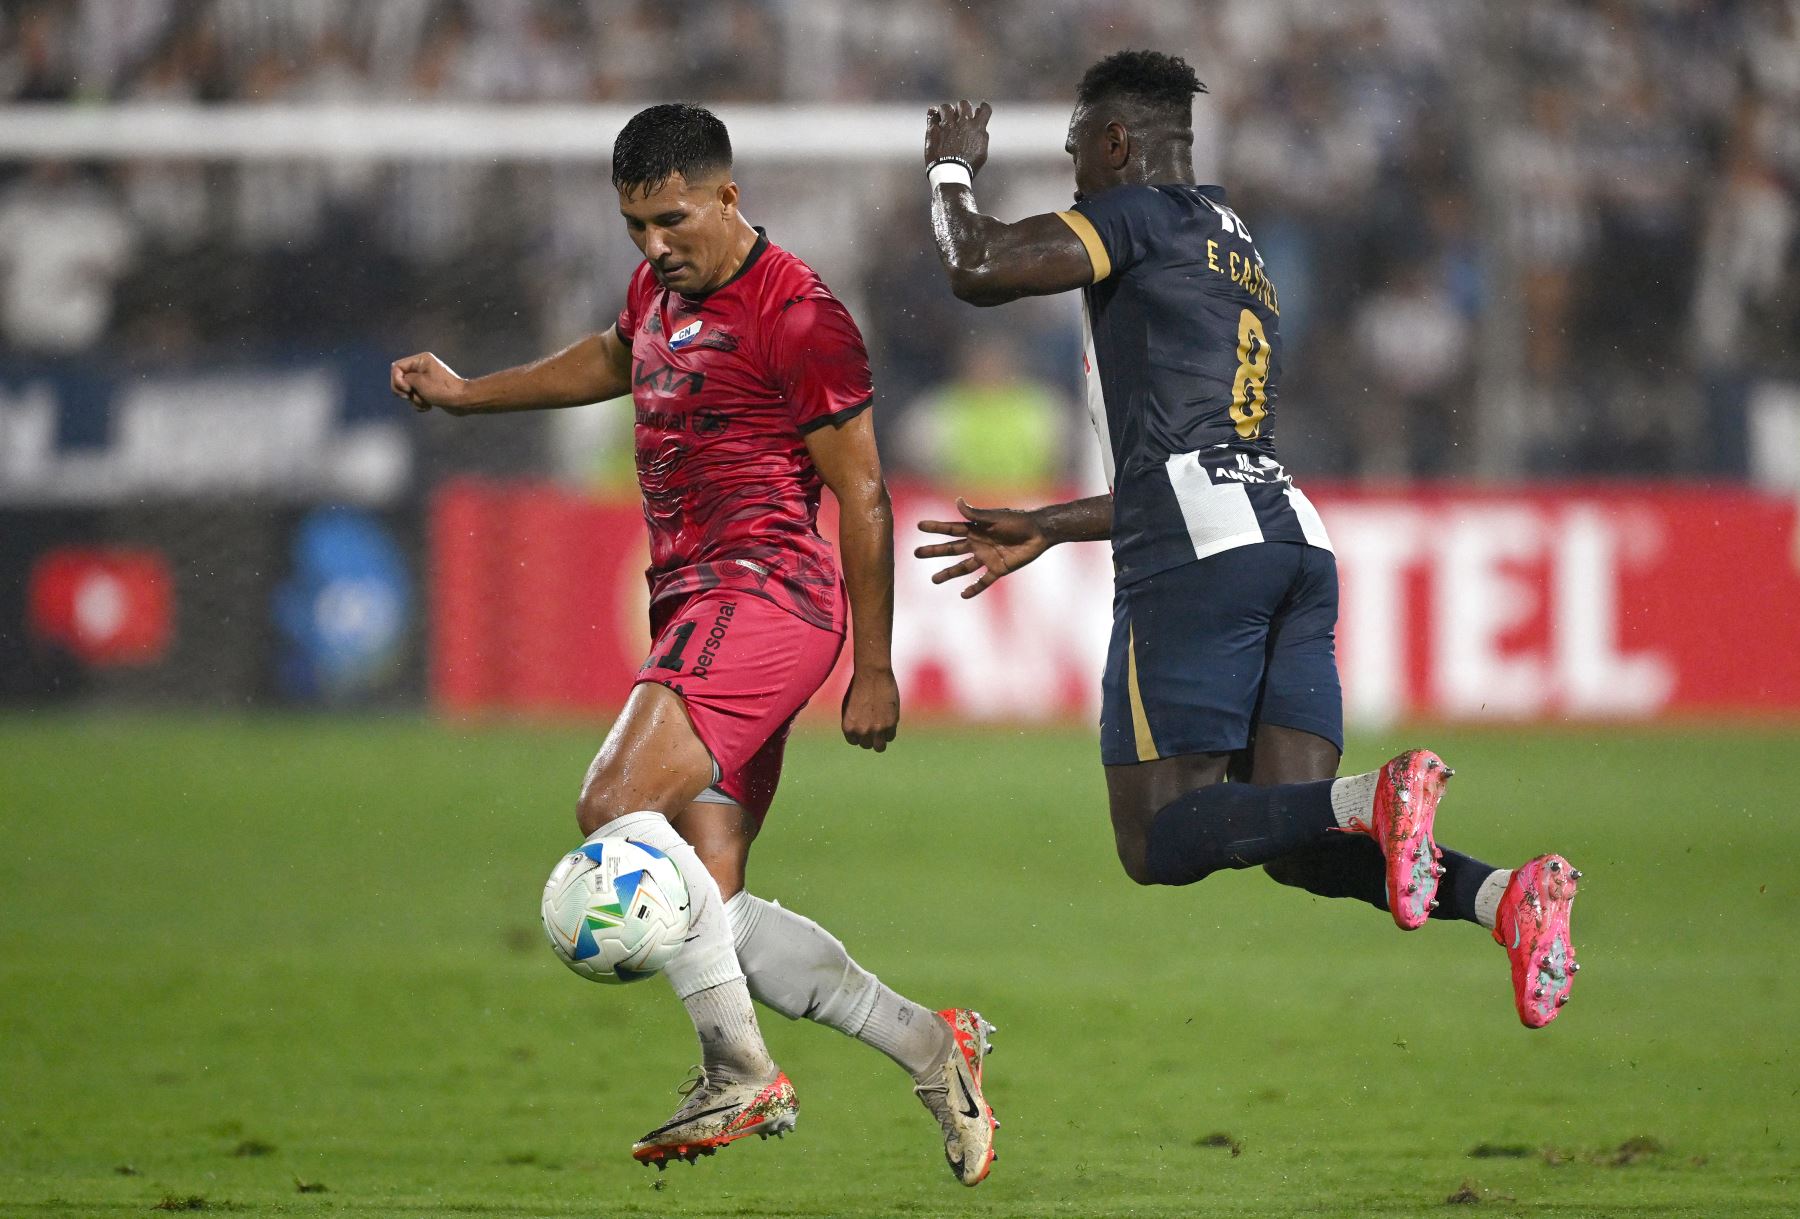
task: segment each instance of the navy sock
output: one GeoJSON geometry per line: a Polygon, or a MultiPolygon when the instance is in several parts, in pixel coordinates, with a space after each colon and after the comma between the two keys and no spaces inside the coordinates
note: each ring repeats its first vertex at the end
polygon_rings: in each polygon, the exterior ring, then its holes
{"type": "Polygon", "coordinates": [[[1220,783],[1197,789],[1170,802],[1155,815],[1145,841],[1145,867],[1154,884],[1190,885],[1217,870],[1245,868],[1267,863],[1318,839],[1337,826],[1330,799],[1333,780],[1272,786],[1220,783]]]}
{"type": "Polygon", "coordinates": [[[1481,861],[1441,846],[1442,856],[1440,862],[1445,871],[1440,880],[1437,896],[1438,908],[1430,913],[1433,918],[1459,920],[1477,923],[1475,899],[1484,882],[1498,869],[1481,861]]]}
{"type": "MultiPolygon", "coordinates": [[[[1365,834],[1331,834],[1268,863],[1268,874],[1281,883],[1305,889],[1318,896],[1355,898],[1386,911],[1385,866],[1379,846],[1365,834]]],[[[1474,900],[1483,883],[1496,869],[1491,865],[1447,848],[1441,848],[1444,873],[1439,882],[1438,908],[1431,912],[1431,918],[1477,922],[1474,900]]]]}

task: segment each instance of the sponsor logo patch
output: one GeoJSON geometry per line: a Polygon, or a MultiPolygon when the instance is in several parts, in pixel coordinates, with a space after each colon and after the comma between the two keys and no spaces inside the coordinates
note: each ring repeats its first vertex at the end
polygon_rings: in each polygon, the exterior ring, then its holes
{"type": "Polygon", "coordinates": [[[718,658],[719,651],[736,612],[736,602],[726,602],[721,607],[702,646],[700,654],[696,660],[692,675],[696,680],[705,681],[710,675],[710,670],[718,658]]]}

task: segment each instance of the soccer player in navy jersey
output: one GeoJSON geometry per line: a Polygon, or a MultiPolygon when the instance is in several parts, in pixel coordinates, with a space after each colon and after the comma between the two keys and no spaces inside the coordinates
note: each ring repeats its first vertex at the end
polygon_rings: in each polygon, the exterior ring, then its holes
{"type": "Polygon", "coordinates": [[[1066,142],[1078,187],[1074,208],[1006,224],[977,210],[972,183],[987,158],[989,106],[959,102],[928,111],[925,148],[935,240],[954,295],[977,306],[1078,289],[1083,293],[1087,398],[1112,493],[1028,511],[972,508],[958,501],[962,521],[921,521],[921,529],[954,539],[917,548],[919,558],[956,557],[933,581],[975,576],[962,593],[972,597],[1058,543],[1111,538],[1115,560],[1114,624],[1102,691],[1101,751],[1118,854],[1128,876],[1142,884],[1189,885],[1220,869],[1261,865],[1274,880],[1325,896],[1361,898],[1410,931],[1434,916],[1483,924],[1509,952],[1517,1012],[1528,1027],[1546,1025],[1567,1000],[1576,968],[1568,920],[1579,874],[1555,854],[1504,871],[1435,844],[1433,818],[1450,771],[1431,751],[1406,751],[1375,772],[1335,779],[1342,747],[1341,698],[1334,653],[1338,574],[1324,522],[1275,457],[1272,429],[1282,359],[1278,295],[1248,230],[1219,187],[1195,184],[1190,106],[1204,87],[1184,60],[1153,51],[1123,51],[1094,64],[1082,79],[1066,142]]]}
{"type": "Polygon", "coordinates": [[[632,1154],[646,1164],[695,1157],[749,1135],[791,1130],[797,1113],[793,1087],[768,1056],[750,1000],[836,1028],[887,1054],[912,1075],[918,1096],[940,1124],[950,1168],[965,1185],[978,1184],[992,1164],[994,1118],[980,1090],[988,1026],[970,1009],[928,1010],[885,987],[819,925],[743,889],[747,857],[774,797],[791,720],[830,674],[849,629],[855,672],[842,709],[842,732],[851,743],[880,752],[896,735],[900,702],[890,656],[893,591],[892,518],[868,408],[874,398],[867,355],[854,320],[813,271],[743,218],[726,127],[704,108],[673,103],[642,110],[618,134],[612,172],[627,230],[643,255],[614,326],[532,364],[466,380],[429,352],[394,362],[391,388],[416,406],[461,415],[576,406],[631,394],[635,407],[636,466],[650,538],[651,647],[624,708],[589,769],[578,799],[578,822],[591,841],[630,838],[665,852],[683,873],[693,905],[689,943],[665,970],[693,1021],[705,1056],[702,1076],[671,1119],[639,1139],[632,1154]],[[843,572],[816,524],[823,485],[838,499],[843,572]]]}

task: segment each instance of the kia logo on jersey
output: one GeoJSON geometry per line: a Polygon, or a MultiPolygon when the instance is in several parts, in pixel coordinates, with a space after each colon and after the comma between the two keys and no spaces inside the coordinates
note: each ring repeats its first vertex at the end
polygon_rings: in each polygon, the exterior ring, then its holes
{"type": "Polygon", "coordinates": [[[29,578],[28,601],[31,631],[40,640],[60,645],[90,666],[143,665],[159,662],[167,652],[173,631],[173,585],[162,554],[149,550],[68,547],[47,551],[39,557],[29,578]]]}
{"type": "Polygon", "coordinates": [[[696,320],[683,327],[671,336],[668,343],[670,350],[679,350],[693,342],[700,332],[704,323],[700,320],[696,320]]]}

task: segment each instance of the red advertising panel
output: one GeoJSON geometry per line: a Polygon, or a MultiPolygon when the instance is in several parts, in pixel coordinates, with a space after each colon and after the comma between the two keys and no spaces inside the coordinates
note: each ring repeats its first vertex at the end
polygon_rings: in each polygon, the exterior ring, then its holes
{"type": "Polygon", "coordinates": [[[64,547],[43,552],[31,571],[27,593],[29,623],[34,638],[62,647],[89,666],[148,665],[162,658],[169,645],[173,621],[171,583],[163,557],[158,552],[116,548],[64,547]]]}
{"type": "MultiPolygon", "coordinates": [[[[1675,716],[1800,714],[1800,545],[1794,503],[1741,491],[1662,487],[1411,489],[1389,493],[1311,487],[1339,557],[1342,586],[1339,650],[1349,720],[1364,726],[1403,719],[1627,721],[1675,716]]],[[[621,704],[646,647],[643,526],[636,503],[601,503],[537,485],[458,483],[443,491],[435,504],[432,548],[433,690],[448,710],[605,711],[621,704]]],[[[1064,546],[970,602],[928,580],[934,565],[910,558],[916,519],[954,514],[947,496],[905,490],[894,496],[899,550],[894,650],[908,714],[1019,721],[1093,718],[1111,613],[1110,555],[1105,545],[1064,546]]]]}
{"type": "Polygon", "coordinates": [[[1365,722],[1397,718],[1637,720],[1672,714],[1800,713],[1800,566],[1794,502],[1739,491],[1658,487],[1460,491],[1424,490],[1392,495],[1339,492],[1317,497],[1340,558],[1343,582],[1338,650],[1350,717],[1365,722]]]}

